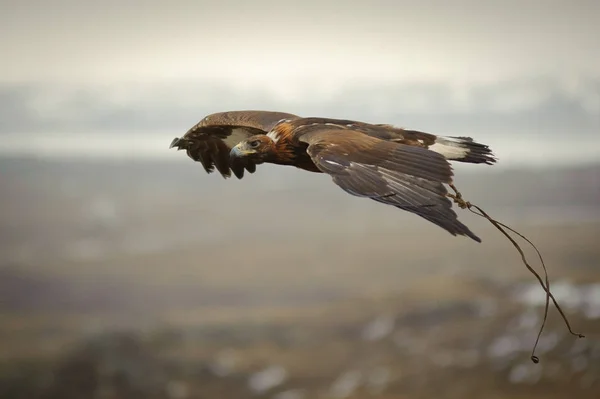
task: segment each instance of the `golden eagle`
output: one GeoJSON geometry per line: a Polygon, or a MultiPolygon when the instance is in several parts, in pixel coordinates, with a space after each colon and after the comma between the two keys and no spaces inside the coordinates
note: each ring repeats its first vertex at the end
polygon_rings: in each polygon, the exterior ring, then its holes
{"type": "Polygon", "coordinates": [[[243,178],[245,170],[254,174],[257,165],[264,163],[293,166],[307,171],[330,174],[334,183],[350,194],[367,198],[414,213],[439,226],[453,235],[465,235],[478,242],[482,242],[468,227],[458,221],[444,184],[453,184],[453,172],[448,160],[471,163],[494,164],[496,159],[487,145],[478,143],[469,137],[439,136],[419,131],[402,129],[388,124],[372,124],[358,121],[317,117],[302,117],[287,113],[267,111],[246,110],[215,113],[205,117],[180,138],[175,138],[169,147],[186,151],[189,157],[202,164],[208,174],[216,168],[223,177],[230,177],[232,172],[239,179],[243,178]]]}

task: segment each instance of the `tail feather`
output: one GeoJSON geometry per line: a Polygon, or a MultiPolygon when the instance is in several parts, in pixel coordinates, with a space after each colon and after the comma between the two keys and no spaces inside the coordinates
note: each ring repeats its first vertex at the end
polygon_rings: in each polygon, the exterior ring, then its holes
{"type": "Polygon", "coordinates": [[[427,148],[430,150],[436,152],[442,155],[447,159],[462,162],[479,164],[484,163],[489,165],[494,164],[497,160],[488,146],[486,145],[475,142],[472,138],[468,137],[437,136],[434,143],[427,148]]]}

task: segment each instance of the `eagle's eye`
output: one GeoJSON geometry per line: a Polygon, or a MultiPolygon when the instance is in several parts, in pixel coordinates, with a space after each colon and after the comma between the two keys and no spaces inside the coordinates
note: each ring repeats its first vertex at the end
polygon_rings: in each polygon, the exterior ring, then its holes
{"type": "Polygon", "coordinates": [[[251,148],[256,148],[260,146],[260,140],[253,140],[248,143],[251,148]]]}

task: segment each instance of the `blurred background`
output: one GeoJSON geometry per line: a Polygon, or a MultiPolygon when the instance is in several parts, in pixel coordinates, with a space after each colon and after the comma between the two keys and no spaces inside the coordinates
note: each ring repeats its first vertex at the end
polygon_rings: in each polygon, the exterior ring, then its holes
{"type": "MultiPolygon", "coordinates": [[[[0,23],[0,398],[258,398],[281,399],[342,398],[595,398],[600,387],[600,55],[598,48],[600,3],[595,1],[294,1],[111,1],[3,1],[0,23]],[[262,109],[392,124],[442,135],[469,136],[491,146],[500,161],[494,166],[454,164],[456,183],[465,197],[534,241],[545,258],[554,291],[576,331],[587,334],[585,340],[572,337],[553,308],[538,349],[539,365],[528,360],[543,315],[544,293],[508,241],[486,221],[458,208],[459,218],[484,240],[481,244],[448,233],[414,215],[346,194],[326,176],[265,164],[241,181],[208,174],[182,152],[167,149],[171,141],[209,113],[237,109],[262,109]]],[[[532,265],[540,270],[534,251],[523,243],[532,265]]]]}

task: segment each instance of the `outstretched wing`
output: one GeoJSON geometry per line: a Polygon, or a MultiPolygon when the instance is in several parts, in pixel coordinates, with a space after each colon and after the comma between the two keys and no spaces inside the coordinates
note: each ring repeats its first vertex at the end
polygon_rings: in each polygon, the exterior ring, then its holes
{"type": "Polygon", "coordinates": [[[176,147],[180,150],[186,150],[189,157],[202,164],[207,173],[212,173],[215,167],[224,178],[231,177],[231,170],[238,179],[242,178],[245,170],[254,174],[257,165],[246,159],[238,159],[233,165],[230,161],[229,154],[232,147],[244,140],[256,134],[266,134],[279,122],[283,120],[293,120],[300,117],[292,114],[280,112],[246,110],[248,111],[233,111],[216,113],[207,116],[191,128],[180,138],[175,138],[171,143],[170,148],[176,147]]]}
{"type": "Polygon", "coordinates": [[[324,126],[335,127],[346,130],[355,130],[367,135],[383,140],[413,146],[422,147],[441,154],[448,160],[478,164],[482,163],[492,164],[497,161],[489,146],[476,142],[470,137],[441,136],[414,130],[409,130],[387,124],[374,124],[358,121],[316,117],[301,118],[291,121],[290,125],[299,132],[306,132],[320,129],[324,126]]]}
{"type": "Polygon", "coordinates": [[[359,131],[323,125],[320,129],[313,129],[297,136],[300,141],[308,144],[307,152],[317,167],[322,171],[329,174],[337,185],[350,194],[361,197],[366,197],[416,214],[446,230],[453,235],[465,235],[478,242],[482,241],[470,229],[459,221],[450,201],[444,184],[452,183],[453,172],[447,160],[442,155],[424,148],[382,140],[359,131]]]}

